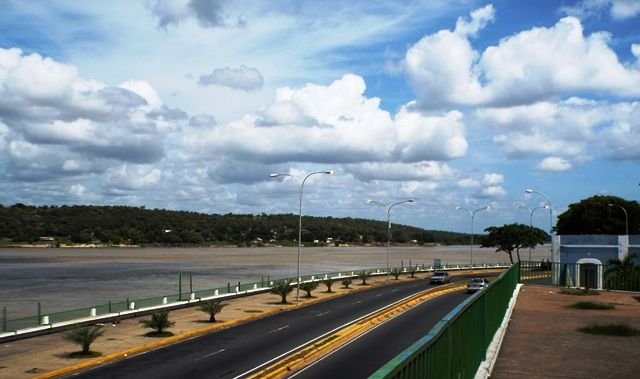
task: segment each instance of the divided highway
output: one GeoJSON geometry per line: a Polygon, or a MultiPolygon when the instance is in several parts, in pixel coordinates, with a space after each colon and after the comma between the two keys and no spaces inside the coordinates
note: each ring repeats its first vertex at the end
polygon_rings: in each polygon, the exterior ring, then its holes
{"type": "MultiPolygon", "coordinates": [[[[232,378],[243,377],[262,365],[313,339],[353,320],[422,290],[432,287],[427,280],[401,282],[391,286],[373,288],[253,321],[249,323],[198,337],[68,376],[75,378],[151,378],[155,379],[185,377],[194,378],[232,378]]],[[[419,312],[412,310],[407,314],[418,314],[412,318],[398,317],[394,320],[405,320],[404,330],[410,332],[401,338],[397,327],[387,336],[368,346],[371,352],[389,351],[392,357],[425,333],[443,316],[460,302],[464,295],[453,293],[429,301],[417,307],[419,312]]],[[[385,357],[377,358],[383,361],[376,362],[371,354],[365,359],[377,367],[389,360],[385,357]]],[[[345,368],[329,368],[332,377],[345,368]]],[[[345,351],[355,348],[356,344],[345,346],[345,351]]],[[[358,366],[365,361],[357,357],[358,366]]],[[[373,338],[377,335],[376,331],[369,333],[373,338]]],[[[306,375],[314,375],[310,369],[306,375]]],[[[360,377],[347,375],[342,377],[360,377]]]]}

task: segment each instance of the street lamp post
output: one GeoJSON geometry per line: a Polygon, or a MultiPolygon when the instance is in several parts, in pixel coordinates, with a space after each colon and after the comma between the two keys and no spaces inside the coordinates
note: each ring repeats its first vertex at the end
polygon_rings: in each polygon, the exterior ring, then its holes
{"type": "Polygon", "coordinates": [[[538,191],[530,189],[526,189],[525,192],[528,193],[536,193],[542,196],[546,199],[549,210],[549,235],[551,239],[550,259],[553,260],[553,256],[554,244],[552,229],[553,229],[552,216],[552,207],[549,197],[544,194],[538,191]]]}
{"type": "Polygon", "coordinates": [[[376,204],[382,206],[387,207],[388,234],[386,261],[387,271],[387,276],[386,281],[389,282],[390,266],[390,248],[391,228],[390,213],[392,208],[397,205],[405,203],[412,203],[415,201],[412,199],[408,199],[403,201],[398,202],[388,205],[384,203],[372,200],[367,200],[367,204],[376,204]]]}
{"type": "Polygon", "coordinates": [[[474,230],[474,219],[477,212],[485,210],[489,210],[491,208],[488,206],[483,207],[473,210],[475,211],[472,211],[466,208],[458,206],[455,210],[463,210],[468,212],[471,218],[471,227],[470,248],[470,267],[472,271],[473,269],[473,250],[474,230]]]}
{"type": "MultiPolygon", "coordinates": [[[[533,227],[532,223],[535,210],[540,209],[544,209],[548,208],[548,205],[540,206],[532,208],[527,207],[522,205],[521,205],[517,207],[519,208],[526,209],[529,211],[530,215],[530,225],[531,229],[533,227]]],[[[531,262],[531,257],[532,249],[530,245],[529,250],[529,262],[531,262]]]]}
{"type": "Polygon", "coordinates": [[[625,215],[626,235],[628,236],[629,235],[628,222],[628,215],[626,210],[622,205],[616,204],[611,204],[611,203],[607,205],[610,207],[618,207],[623,210],[623,211],[625,215]]]}
{"type": "Polygon", "coordinates": [[[300,275],[301,246],[302,222],[302,198],[304,185],[307,179],[311,176],[317,174],[322,174],[333,175],[335,171],[331,170],[325,171],[318,171],[307,174],[301,182],[296,176],[286,173],[271,173],[269,176],[273,178],[281,176],[287,176],[291,177],[295,179],[299,186],[299,222],[298,239],[297,262],[297,273],[296,280],[297,284],[296,295],[296,301],[299,301],[300,285],[301,278],[300,275]]]}

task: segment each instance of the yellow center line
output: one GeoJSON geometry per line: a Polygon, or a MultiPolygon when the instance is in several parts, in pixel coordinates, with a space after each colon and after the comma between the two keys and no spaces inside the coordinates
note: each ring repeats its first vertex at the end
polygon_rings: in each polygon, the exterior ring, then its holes
{"type": "Polygon", "coordinates": [[[255,373],[247,377],[252,379],[259,378],[266,378],[270,379],[283,378],[314,362],[328,353],[353,340],[376,326],[381,324],[427,300],[464,288],[466,284],[451,284],[418,293],[393,306],[388,307],[365,318],[347,326],[299,350],[255,373]]]}

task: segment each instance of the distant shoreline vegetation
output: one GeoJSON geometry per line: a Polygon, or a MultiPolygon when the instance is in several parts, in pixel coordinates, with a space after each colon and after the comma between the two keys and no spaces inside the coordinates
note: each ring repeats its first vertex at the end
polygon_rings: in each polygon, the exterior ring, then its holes
{"type": "MultiPolygon", "coordinates": [[[[290,214],[267,215],[237,214],[205,214],[193,212],[120,206],[32,206],[19,203],[9,206],[0,205],[0,247],[199,247],[297,246],[298,226],[298,215],[290,214]]],[[[367,246],[384,245],[387,241],[387,222],[364,219],[304,216],[302,242],[307,246],[367,246]]],[[[393,224],[392,244],[425,245],[461,245],[469,243],[469,234],[428,230],[399,224],[393,224]]]]}

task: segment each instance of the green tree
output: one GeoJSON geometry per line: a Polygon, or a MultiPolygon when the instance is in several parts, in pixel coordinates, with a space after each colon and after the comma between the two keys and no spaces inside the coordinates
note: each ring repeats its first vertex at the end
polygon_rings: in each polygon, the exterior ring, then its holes
{"type": "Polygon", "coordinates": [[[322,281],[324,285],[325,285],[327,289],[325,292],[328,293],[333,293],[332,286],[335,281],[333,278],[329,277],[326,278],[322,280],[322,281]]]}
{"type": "Polygon", "coordinates": [[[343,287],[349,289],[351,284],[352,284],[352,279],[350,278],[347,278],[343,279],[341,283],[342,283],[343,287]]]}
{"type": "Polygon", "coordinates": [[[519,251],[523,248],[533,248],[539,244],[546,242],[549,238],[548,234],[538,228],[532,227],[527,225],[514,223],[497,227],[489,227],[484,230],[489,234],[483,238],[482,247],[495,247],[497,252],[504,252],[508,254],[511,263],[513,264],[513,252],[516,252],[518,261],[520,261],[519,251]]]}
{"type": "Polygon", "coordinates": [[[211,300],[203,302],[199,307],[199,310],[210,315],[209,322],[216,322],[216,317],[215,319],[216,314],[220,313],[224,307],[229,304],[223,304],[221,300],[211,300]]]}
{"type": "Polygon", "coordinates": [[[175,322],[169,321],[169,311],[159,311],[151,314],[151,318],[147,320],[142,320],[138,321],[143,325],[144,328],[150,328],[154,330],[154,334],[159,335],[163,333],[167,329],[175,325],[175,322]]]}
{"type": "Polygon", "coordinates": [[[568,210],[558,216],[556,228],[557,233],[563,235],[573,235],[596,234],[622,235],[626,233],[626,221],[624,211],[618,206],[622,206],[626,211],[628,215],[629,234],[637,234],[640,230],[640,204],[636,201],[628,201],[622,198],[614,196],[595,196],[582,200],[577,203],[570,204],[568,210]],[[616,206],[608,206],[613,203],[616,206]]]}
{"type": "Polygon", "coordinates": [[[402,270],[399,268],[393,268],[390,272],[393,277],[394,275],[395,280],[398,280],[400,275],[402,274],[402,270]]]}
{"type": "Polygon", "coordinates": [[[370,273],[365,270],[358,272],[358,278],[362,280],[361,284],[359,285],[368,285],[366,281],[370,276],[370,273]]]}
{"type": "Polygon", "coordinates": [[[83,355],[89,354],[91,344],[99,337],[103,335],[105,331],[103,330],[101,326],[86,326],[84,327],[76,328],[65,332],[62,336],[64,340],[74,343],[81,346],[83,355]]]}
{"type": "Polygon", "coordinates": [[[417,264],[416,266],[411,266],[408,271],[410,276],[410,278],[415,278],[416,273],[417,273],[418,268],[417,264]]]}
{"type": "Polygon", "coordinates": [[[287,304],[287,296],[292,292],[294,287],[291,284],[291,280],[283,280],[279,281],[276,281],[270,289],[270,293],[281,296],[281,304],[287,304]]]}
{"type": "Polygon", "coordinates": [[[309,298],[312,297],[311,292],[316,289],[317,289],[318,285],[318,283],[316,282],[305,282],[300,284],[300,289],[306,292],[308,294],[305,296],[309,298]]]}
{"type": "Polygon", "coordinates": [[[608,289],[632,291],[636,291],[640,290],[640,267],[633,262],[638,256],[634,253],[629,253],[623,260],[615,259],[608,262],[607,269],[604,274],[604,286],[608,289]]]}

